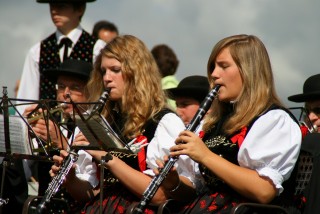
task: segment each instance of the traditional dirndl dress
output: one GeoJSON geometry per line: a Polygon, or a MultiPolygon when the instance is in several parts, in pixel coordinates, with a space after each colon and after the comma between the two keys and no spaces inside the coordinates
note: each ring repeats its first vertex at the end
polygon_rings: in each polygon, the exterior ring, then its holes
{"type": "MultiPolygon", "coordinates": [[[[240,203],[247,202],[253,202],[238,193],[225,183],[203,165],[199,164],[200,171],[206,183],[206,189],[200,193],[196,199],[184,207],[180,213],[190,213],[194,214],[205,213],[229,214],[233,208],[240,203]]],[[[212,152],[224,158],[234,164],[239,165],[238,160],[238,153],[244,139],[256,120],[261,116],[261,115],[253,119],[247,127],[243,127],[242,129],[230,136],[227,136],[222,133],[219,127],[222,127],[223,120],[218,123],[216,127],[211,130],[204,135],[203,141],[212,152]]],[[[296,213],[296,208],[293,201],[294,195],[295,175],[297,171],[297,164],[292,173],[290,178],[283,183],[284,188],[284,192],[275,198],[270,204],[278,205],[283,207],[289,211],[289,213],[296,213]]],[[[273,104],[265,113],[271,110],[281,108],[273,104]]],[[[292,118],[295,117],[283,108],[292,118]]]]}
{"type": "MultiPolygon", "coordinates": [[[[205,181],[207,186],[205,190],[192,202],[185,206],[181,213],[224,213],[229,214],[232,208],[236,205],[242,202],[246,201],[244,197],[239,194],[231,188],[218,178],[205,167],[203,165],[199,165],[200,171],[205,181]]],[[[242,131],[233,136],[233,138],[228,138],[222,135],[214,136],[213,132],[208,133],[204,136],[203,140],[210,150],[216,154],[218,154],[234,164],[238,164],[237,161],[237,155],[239,148],[237,141],[245,136],[247,130],[245,127],[242,131]]]]}
{"type": "MultiPolygon", "coordinates": [[[[104,182],[103,199],[102,205],[103,207],[103,213],[113,214],[121,214],[126,213],[127,210],[133,206],[131,205],[137,205],[141,199],[136,196],[120,183],[118,179],[114,177],[112,173],[106,170],[104,182]]],[[[149,146],[145,146],[147,147],[142,148],[138,154],[130,154],[120,151],[109,151],[112,155],[117,157],[133,168],[142,172],[146,169],[146,152],[149,146]]],[[[173,112],[168,109],[164,109],[156,115],[154,120],[150,120],[146,123],[145,128],[143,135],[137,138],[136,142],[141,142],[140,138],[147,138],[148,142],[153,138],[159,122],[165,114],[173,112]]],[[[81,213],[93,214],[94,213],[99,213],[100,209],[100,193],[94,199],[87,203],[81,213]]],[[[143,213],[147,214],[151,214],[156,213],[157,207],[153,206],[147,206],[143,213]]]]}
{"type": "MultiPolygon", "coordinates": [[[[131,192],[123,185],[122,185],[107,169],[104,182],[103,199],[102,205],[103,209],[103,213],[111,214],[112,213],[117,214],[121,214],[126,213],[127,209],[132,205],[139,203],[140,199],[131,192]]],[[[109,152],[113,154],[112,155],[116,156],[124,161],[132,167],[139,170],[138,162],[138,158],[136,154],[128,154],[120,152],[109,152]]],[[[85,213],[89,214],[100,213],[100,193],[95,198],[85,205],[84,210],[80,213],[85,213]]],[[[156,208],[150,206],[149,208],[145,209],[144,213],[151,214],[155,213],[156,208]]]]}

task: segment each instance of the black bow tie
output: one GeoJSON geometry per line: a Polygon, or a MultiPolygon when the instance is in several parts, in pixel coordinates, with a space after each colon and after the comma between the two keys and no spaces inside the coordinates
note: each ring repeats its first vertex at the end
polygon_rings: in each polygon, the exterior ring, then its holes
{"type": "Polygon", "coordinates": [[[61,40],[59,44],[59,49],[60,49],[64,46],[68,47],[72,47],[72,41],[68,38],[66,37],[62,39],[61,40]]]}
{"type": "Polygon", "coordinates": [[[72,42],[69,38],[65,37],[66,38],[61,39],[59,46],[59,50],[60,49],[64,46],[64,49],[63,60],[64,62],[67,58],[68,60],[68,48],[71,47],[72,47],[72,42]]]}

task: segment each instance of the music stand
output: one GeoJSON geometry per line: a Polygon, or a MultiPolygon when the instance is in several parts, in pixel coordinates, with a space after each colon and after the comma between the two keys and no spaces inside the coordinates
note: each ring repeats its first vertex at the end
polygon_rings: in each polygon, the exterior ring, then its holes
{"type": "Polygon", "coordinates": [[[109,124],[104,117],[99,114],[92,115],[94,116],[85,115],[84,114],[82,118],[79,114],[75,116],[75,120],[76,124],[87,139],[91,144],[88,146],[82,146],[81,150],[82,149],[100,150],[111,151],[119,151],[127,153],[132,153],[129,146],[124,142],[120,138],[112,129],[109,124]]]}
{"type": "Polygon", "coordinates": [[[3,87],[3,97],[1,97],[0,108],[0,123],[0,160],[3,156],[3,169],[1,186],[0,199],[0,212],[1,214],[2,205],[8,203],[8,199],[2,199],[3,194],[3,190],[5,178],[5,173],[8,166],[16,159],[25,159],[45,161],[51,161],[51,157],[49,157],[48,153],[41,140],[34,132],[32,128],[26,119],[21,114],[12,103],[11,100],[15,100],[29,102],[25,104],[33,104],[37,103],[47,113],[44,119],[46,120],[52,116],[48,110],[47,105],[45,100],[40,101],[30,100],[18,99],[14,99],[8,98],[7,93],[7,87],[3,87]],[[45,155],[35,155],[33,149],[33,143],[31,139],[31,135],[36,140],[38,144],[41,148],[45,155]],[[16,111],[18,115],[9,115],[9,107],[13,107],[16,111]]]}
{"type": "Polygon", "coordinates": [[[2,175],[1,187],[0,196],[0,212],[1,214],[3,205],[8,203],[10,199],[3,199],[3,193],[5,178],[5,174],[8,166],[10,166],[13,162],[13,158],[20,154],[29,155],[31,150],[28,150],[28,146],[24,145],[26,137],[26,129],[24,129],[23,124],[19,117],[11,118],[9,120],[9,102],[12,106],[12,104],[10,100],[7,95],[7,87],[3,87],[3,95],[2,100],[0,103],[0,107],[2,104],[1,111],[2,115],[0,115],[0,120],[3,125],[4,126],[0,125],[0,156],[3,157],[2,166],[3,164],[2,175]],[[14,134],[10,134],[10,128],[15,130],[17,132],[14,134]]]}
{"type": "MultiPolygon", "coordinates": [[[[73,146],[76,147],[80,147],[77,149],[90,149],[95,150],[116,151],[120,151],[124,153],[128,153],[133,154],[134,152],[130,149],[129,145],[122,141],[119,136],[115,133],[108,122],[99,112],[89,113],[83,115],[76,109],[78,113],[75,117],[76,124],[87,139],[91,144],[88,146],[73,146]]],[[[100,162],[101,167],[100,168],[100,200],[99,213],[102,213],[103,207],[102,208],[103,196],[103,188],[104,168],[103,166],[105,162],[105,156],[102,156],[100,162]]]]}

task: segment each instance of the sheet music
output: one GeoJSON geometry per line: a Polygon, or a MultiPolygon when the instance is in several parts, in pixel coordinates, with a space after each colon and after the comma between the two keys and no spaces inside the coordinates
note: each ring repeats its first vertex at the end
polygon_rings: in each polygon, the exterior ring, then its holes
{"type": "Polygon", "coordinates": [[[130,150],[125,147],[125,143],[124,143],[113,134],[111,132],[106,126],[106,124],[103,120],[99,115],[95,115],[88,120],[83,121],[78,114],[75,118],[76,120],[76,124],[87,139],[90,142],[90,146],[96,147],[100,149],[103,149],[107,151],[112,150],[127,150],[127,152],[131,152],[130,150]]]}
{"type": "MultiPolygon", "coordinates": [[[[20,116],[13,115],[9,115],[9,125],[10,139],[11,153],[31,155],[31,150],[28,141],[28,136],[27,127],[26,125],[20,116]]],[[[4,127],[4,119],[3,115],[0,115],[0,152],[6,152],[5,142],[4,127]]]]}

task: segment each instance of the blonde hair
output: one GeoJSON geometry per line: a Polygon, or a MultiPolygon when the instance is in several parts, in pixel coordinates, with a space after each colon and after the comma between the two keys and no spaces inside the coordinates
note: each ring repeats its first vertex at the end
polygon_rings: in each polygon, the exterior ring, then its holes
{"type": "Polygon", "coordinates": [[[143,133],[145,123],[166,106],[166,95],[161,86],[161,76],[156,63],[150,52],[143,42],[131,35],[125,35],[117,37],[105,46],[101,51],[95,62],[93,71],[87,86],[90,94],[89,101],[96,101],[99,97],[104,89],[102,76],[101,73],[101,62],[103,57],[113,58],[117,60],[121,63],[121,70],[125,86],[124,93],[121,100],[121,103],[107,102],[105,114],[106,118],[110,120],[113,116],[111,111],[114,107],[118,107],[124,119],[124,126],[121,134],[129,139],[143,133]]]}
{"type": "MultiPolygon", "coordinates": [[[[251,35],[237,35],[225,38],[224,38],[215,45],[208,60],[207,69],[208,78],[212,87],[214,86],[213,80],[210,74],[214,71],[216,58],[223,49],[229,48],[230,53],[239,70],[243,82],[243,86],[236,101],[235,101],[233,114],[226,120],[223,126],[224,133],[231,134],[240,129],[246,126],[257,116],[264,112],[273,104],[283,106],[275,91],[274,80],[270,61],[267,50],[261,40],[255,36],[251,35]]],[[[204,124],[204,130],[207,131],[215,125],[225,112],[227,104],[219,101],[215,100],[211,108],[211,112],[204,124]]]]}

